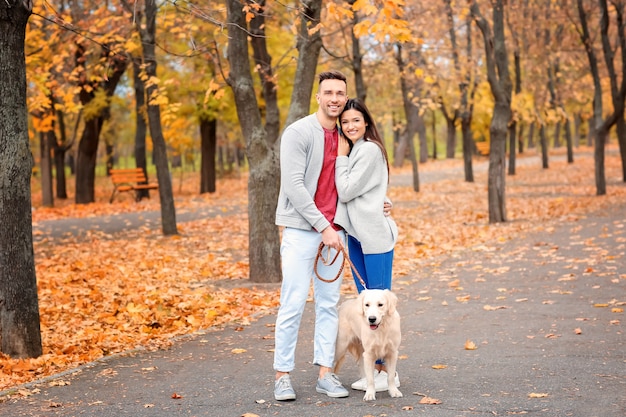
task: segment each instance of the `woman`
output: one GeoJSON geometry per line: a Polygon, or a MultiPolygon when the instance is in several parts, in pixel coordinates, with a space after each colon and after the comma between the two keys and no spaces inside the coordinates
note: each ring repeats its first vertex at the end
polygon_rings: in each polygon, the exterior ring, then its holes
{"type": "MultiPolygon", "coordinates": [[[[353,270],[356,286],[359,293],[364,289],[356,273],[363,279],[367,289],[391,289],[393,256],[398,234],[397,226],[391,217],[384,214],[380,209],[385,203],[388,185],[389,173],[388,157],[381,137],[367,107],[359,99],[349,99],[339,117],[339,121],[342,133],[339,138],[339,143],[335,165],[335,178],[339,200],[335,221],[348,233],[348,251],[356,272],[353,270]]],[[[376,365],[377,371],[375,382],[377,391],[387,390],[387,375],[383,364],[380,360],[376,365]]],[[[366,391],[366,380],[362,379],[351,385],[353,389],[366,391]]],[[[396,374],[396,382],[399,387],[399,382],[396,374]]]]}

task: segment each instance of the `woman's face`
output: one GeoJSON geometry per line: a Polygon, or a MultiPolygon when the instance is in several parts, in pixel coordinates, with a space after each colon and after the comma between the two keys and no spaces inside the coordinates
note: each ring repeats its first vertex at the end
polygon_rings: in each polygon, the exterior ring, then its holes
{"type": "Polygon", "coordinates": [[[363,115],[360,111],[353,109],[349,109],[342,113],[340,120],[341,127],[343,132],[344,136],[350,140],[354,143],[365,135],[366,129],[368,125],[365,121],[363,115]]]}

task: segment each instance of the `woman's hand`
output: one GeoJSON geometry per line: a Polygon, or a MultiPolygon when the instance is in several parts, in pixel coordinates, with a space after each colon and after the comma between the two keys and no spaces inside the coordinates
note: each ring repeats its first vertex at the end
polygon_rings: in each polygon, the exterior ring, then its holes
{"type": "Polygon", "coordinates": [[[340,133],[339,137],[338,144],[337,156],[346,156],[349,154],[350,150],[350,144],[348,143],[348,139],[347,139],[342,135],[340,133]]]}

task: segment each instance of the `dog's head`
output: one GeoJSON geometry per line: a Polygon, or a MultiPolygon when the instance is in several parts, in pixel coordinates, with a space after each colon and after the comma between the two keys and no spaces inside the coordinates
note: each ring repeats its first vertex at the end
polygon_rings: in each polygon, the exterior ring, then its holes
{"type": "Polygon", "coordinates": [[[385,316],[395,314],[397,302],[397,296],[389,290],[372,289],[368,290],[366,289],[361,292],[359,296],[363,315],[371,330],[376,330],[383,321],[385,316]]]}

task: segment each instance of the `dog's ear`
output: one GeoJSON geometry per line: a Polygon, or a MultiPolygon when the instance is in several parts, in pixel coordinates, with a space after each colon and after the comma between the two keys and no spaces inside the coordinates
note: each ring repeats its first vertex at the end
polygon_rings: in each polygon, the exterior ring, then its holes
{"type": "Polygon", "coordinates": [[[363,315],[365,314],[364,301],[365,291],[367,290],[364,290],[359,293],[357,300],[359,307],[359,312],[362,316],[363,315]]]}
{"type": "Polygon", "coordinates": [[[389,314],[394,314],[396,311],[397,305],[397,301],[398,301],[397,297],[394,293],[389,290],[385,290],[385,295],[387,299],[389,308],[389,314]]]}

